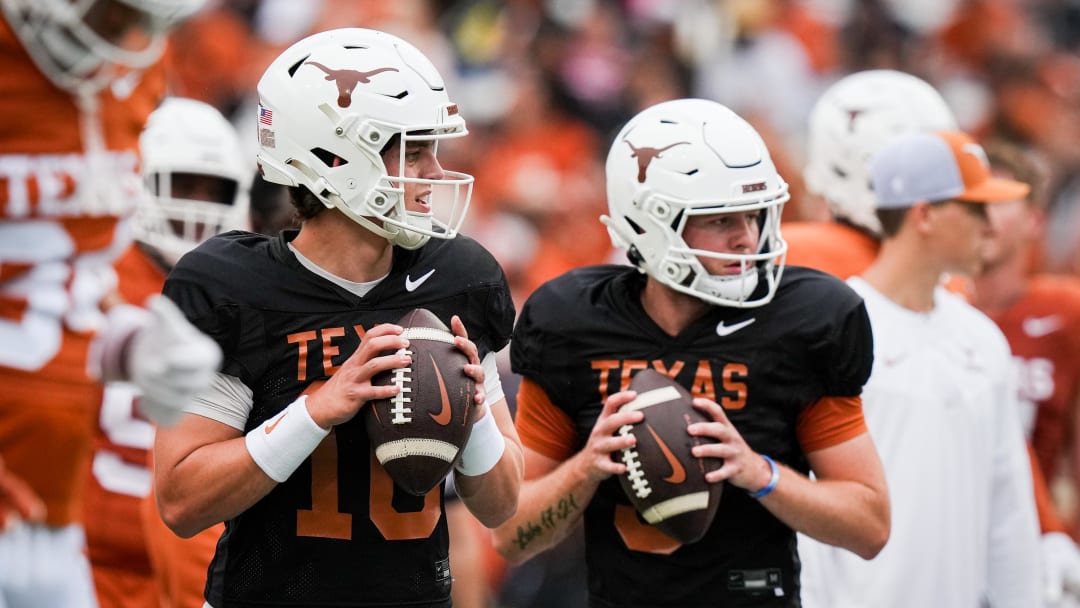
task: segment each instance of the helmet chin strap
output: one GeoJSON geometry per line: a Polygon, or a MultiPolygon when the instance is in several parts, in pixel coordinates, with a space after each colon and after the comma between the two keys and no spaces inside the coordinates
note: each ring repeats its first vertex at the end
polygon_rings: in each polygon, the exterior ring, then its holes
{"type": "MultiPolygon", "coordinates": [[[[394,244],[410,250],[419,248],[425,244],[430,240],[430,236],[416,231],[403,228],[398,228],[396,235],[389,240],[394,244]]],[[[407,211],[405,221],[410,226],[415,227],[421,230],[432,231],[433,222],[430,214],[411,212],[407,211]]]]}
{"type": "Polygon", "coordinates": [[[739,301],[745,301],[752,295],[758,285],[758,273],[756,267],[752,265],[747,271],[737,275],[714,275],[705,273],[698,276],[694,283],[697,291],[714,295],[726,300],[739,301]]]}
{"type": "MultiPolygon", "coordinates": [[[[402,227],[385,223],[381,225],[375,222],[373,217],[358,214],[347,207],[339,197],[332,195],[338,202],[331,200],[332,206],[337,208],[359,224],[374,233],[386,239],[392,244],[407,249],[412,250],[420,248],[430,240],[430,236],[402,227]]],[[[430,214],[406,212],[405,223],[421,230],[432,230],[432,220],[430,214]]]]}

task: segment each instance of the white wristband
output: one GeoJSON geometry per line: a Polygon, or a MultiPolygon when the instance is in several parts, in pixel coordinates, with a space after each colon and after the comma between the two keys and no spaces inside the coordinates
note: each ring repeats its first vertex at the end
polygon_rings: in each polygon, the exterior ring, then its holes
{"type": "Polygon", "coordinates": [[[330,431],[319,426],[312,418],[306,406],[307,395],[303,395],[287,407],[282,413],[269,419],[246,435],[245,440],[247,449],[255,463],[271,478],[280,483],[285,481],[326,437],[330,431]]]}
{"type": "Polygon", "coordinates": [[[460,459],[455,467],[459,473],[468,476],[477,476],[489,472],[500,460],[505,448],[505,439],[494,419],[494,414],[489,412],[474,424],[468,441],[462,450],[460,459]]]}

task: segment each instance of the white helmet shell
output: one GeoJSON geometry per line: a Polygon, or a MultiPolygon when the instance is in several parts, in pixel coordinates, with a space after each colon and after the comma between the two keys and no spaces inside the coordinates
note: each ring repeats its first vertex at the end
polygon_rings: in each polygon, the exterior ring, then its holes
{"type": "Polygon", "coordinates": [[[889,140],[897,135],[913,131],[951,130],[957,129],[955,118],[941,95],[925,81],[906,73],[892,70],[868,70],[846,76],[831,86],[816,103],[810,115],[808,141],[808,161],[804,171],[805,182],[809,191],[825,198],[836,217],[868,231],[874,235],[880,235],[881,227],[875,213],[875,200],[870,184],[869,161],[889,140]]]}
{"type": "Polygon", "coordinates": [[[616,247],[628,248],[628,255],[638,268],[672,289],[720,306],[755,307],[770,302],[779,284],[787,247],[780,234],[780,217],[784,203],[789,199],[788,186],[777,172],[763,140],[750,124],[722,104],[700,99],[683,99],[656,104],[635,116],[619,132],[611,146],[606,162],[609,215],[602,218],[616,247]],[[762,210],[758,251],[741,253],[724,253],[690,248],[681,235],[689,216],[762,210]],[[732,275],[711,275],[700,262],[703,257],[739,262],[742,272],[732,275]],[[762,277],[768,286],[758,297],[753,297],[762,277]]]}
{"type": "Polygon", "coordinates": [[[351,219],[400,246],[416,249],[430,238],[453,238],[459,229],[471,200],[473,176],[447,170],[443,179],[404,178],[404,153],[396,174],[390,175],[380,153],[398,136],[403,147],[407,141],[435,141],[467,135],[465,122],[449,99],[439,72],[422,53],[404,40],[382,32],[356,27],[322,32],[301,40],[286,50],[267,68],[259,83],[259,166],[265,180],[289,186],[304,186],[328,207],[337,208],[351,219]],[[431,214],[406,210],[404,183],[428,184],[432,189],[431,214]]]}
{"type": "Polygon", "coordinates": [[[255,168],[246,161],[236,130],[215,107],[193,99],[168,98],[150,116],[140,139],[143,175],[151,194],[138,208],[134,221],[135,238],[160,252],[165,260],[171,263],[206,239],[221,232],[248,228],[249,188],[255,168]],[[183,174],[215,177],[227,181],[231,195],[225,200],[210,201],[182,198],[176,190],[177,176],[183,174]]]}

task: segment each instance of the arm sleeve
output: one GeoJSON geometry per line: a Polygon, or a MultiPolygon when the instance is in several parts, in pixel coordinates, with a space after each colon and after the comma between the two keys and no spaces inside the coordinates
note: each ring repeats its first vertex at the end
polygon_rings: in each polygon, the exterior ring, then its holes
{"type": "Polygon", "coordinates": [[[824,397],[805,409],[799,417],[797,428],[798,439],[804,452],[809,453],[839,444],[867,432],[867,428],[863,413],[861,397],[824,397]]]}
{"type": "Polygon", "coordinates": [[[557,461],[565,460],[573,454],[576,447],[577,435],[573,422],[566,413],[554,405],[540,386],[528,378],[523,378],[517,397],[518,410],[515,424],[523,445],[557,461]]]}
{"type": "Polygon", "coordinates": [[[197,396],[193,403],[187,406],[186,412],[202,416],[216,421],[243,432],[253,404],[253,392],[240,379],[226,374],[218,373],[213,379],[210,387],[204,392],[197,396]]]}

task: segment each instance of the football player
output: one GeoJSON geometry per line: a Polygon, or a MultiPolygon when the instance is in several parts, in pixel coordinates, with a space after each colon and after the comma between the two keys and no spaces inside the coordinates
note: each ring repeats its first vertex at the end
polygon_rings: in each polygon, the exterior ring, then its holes
{"type": "Polygon", "coordinates": [[[960,131],[898,135],[874,156],[870,169],[883,239],[879,255],[867,270],[847,282],[864,298],[873,327],[875,368],[864,393],[866,420],[883,461],[889,485],[894,537],[877,558],[867,562],[806,537],[798,542],[803,564],[804,606],[996,606],[1020,608],[1040,605],[1039,531],[1033,495],[1031,470],[1021,426],[1008,344],[993,323],[962,299],[939,285],[943,273],[971,274],[976,271],[989,229],[986,206],[1025,196],[1029,187],[1023,183],[991,177],[982,147],[960,131]]]}
{"type": "Polygon", "coordinates": [[[889,536],[888,498],[880,464],[862,418],[860,394],[872,367],[872,337],[862,301],[838,279],[812,269],[784,269],[785,246],[778,224],[789,192],[760,136],[747,122],[719,103],[686,98],[651,106],[628,121],[611,144],[606,167],[609,216],[603,217],[615,245],[627,249],[632,266],[596,266],[574,270],[543,285],[524,304],[511,344],[512,368],[524,376],[518,396],[517,426],[526,452],[526,480],[517,514],[496,531],[496,547],[511,562],[520,562],[554,545],[583,520],[591,606],[798,606],[800,584],[795,529],[870,558],[879,552],[889,536]],[[723,466],[705,478],[727,486],[710,529],[701,541],[683,545],[642,521],[614,477],[626,471],[611,455],[632,445],[632,437],[615,435],[620,426],[641,420],[640,412],[617,412],[636,395],[626,390],[635,371],[652,367],[684,385],[712,421],[688,426],[689,435],[712,437],[716,443],[694,447],[696,456],[724,459],[723,466]]]}
{"type": "MultiPolygon", "coordinates": [[[[1080,468],[1074,443],[1076,439],[1077,408],[1080,403],[1080,283],[1075,278],[1034,272],[1035,249],[1044,232],[1044,182],[1030,153],[1016,145],[998,142],[985,148],[995,173],[1032,184],[1032,191],[1028,196],[990,206],[988,212],[992,230],[988,246],[983,249],[982,268],[974,277],[971,302],[994,320],[1009,341],[1018,375],[1024,427],[1036,455],[1040,476],[1048,480],[1063,479],[1062,463],[1067,463],[1072,475],[1067,484],[1074,493],[1078,488],[1076,473],[1080,468]]],[[[1080,593],[1080,558],[1066,526],[1050,527],[1043,521],[1043,555],[1047,579],[1047,600],[1053,607],[1067,588],[1074,594],[1080,593]]],[[[1074,596],[1070,601],[1080,605],[1080,596],[1074,596]]]]}
{"type": "Polygon", "coordinates": [[[43,523],[17,526],[0,534],[0,603],[7,608],[23,606],[76,608],[95,604],[82,527],[82,502],[104,380],[132,380],[145,391],[139,412],[146,417],[167,423],[182,404],[209,383],[221,356],[215,344],[193,328],[170,302],[159,297],[149,301],[146,308],[124,304],[114,291],[116,278],[111,264],[131,242],[129,218],[144,192],[138,170],[137,140],[148,115],[163,96],[164,81],[159,59],[167,30],[199,7],[201,0],[1,0],[0,29],[0,209],[0,384],[0,456],[11,473],[25,481],[47,508],[43,523]]]}
{"type": "Polygon", "coordinates": [[[871,157],[893,137],[906,132],[956,128],[956,122],[946,102],[932,86],[915,76],[894,70],[867,70],[846,76],[835,83],[819,98],[812,109],[809,122],[807,160],[804,175],[807,192],[823,199],[833,217],[833,222],[785,222],[784,237],[788,244],[788,264],[815,268],[845,279],[862,271],[873,261],[879,246],[881,227],[875,215],[874,194],[870,187],[868,163],[871,157]]]}
{"type": "Polygon", "coordinates": [[[259,83],[259,170],[268,181],[287,185],[303,224],[276,237],[234,233],[213,237],[182,258],[167,279],[164,292],[177,300],[188,317],[221,345],[226,360],[212,390],[197,401],[175,428],[158,430],[155,445],[155,487],[163,521],[184,537],[224,520],[226,529],[210,567],[205,599],[210,606],[272,604],[276,606],[449,606],[451,581],[442,483],[425,496],[412,496],[394,485],[374,456],[360,411],[368,401],[396,395],[396,387],[372,385],[375,373],[409,365],[408,344],[393,321],[419,306],[434,312],[454,330],[455,344],[470,357],[464,371],[477,380],[477,419],[453,476],[458,495],[482,524],[493,528],[515,511],[521,476],[521,452],[495,367],[494,353],[507,343],[515,314],[505,275],[488,251],[457,233],[471,197],[472,176],[443,169],[436,156],[438,142],[467,135],[465,123],[432,63],[405,40],[374,30],[348,28],[317,33],[287,48],[266,70],[259,83]]]}
{"type": "MultiPolygon", "coordinates": [[[[223,526],[216,525],[189,539],[179,539],[161,521],[150,492],[149,450],[153,443],[154,427],[136,412],[137,390],[125,382],[106,385],[85,508],[88,551],[100,608],[133,608],[162,604],[176,608],[201,608],[207,568],[223,526]]],[[[141,301],[161,291],[167,272],[179,257],[215,233],[247,227],[248,184],[254,171],[245,160],[236,130],[215,108],[197,100],[170,97],[151,114],[139,141],[142,173],[152,196],[142,201],[134,217],[136,241],[116,263],[120,291],[126,301],[141,301]]]]}

